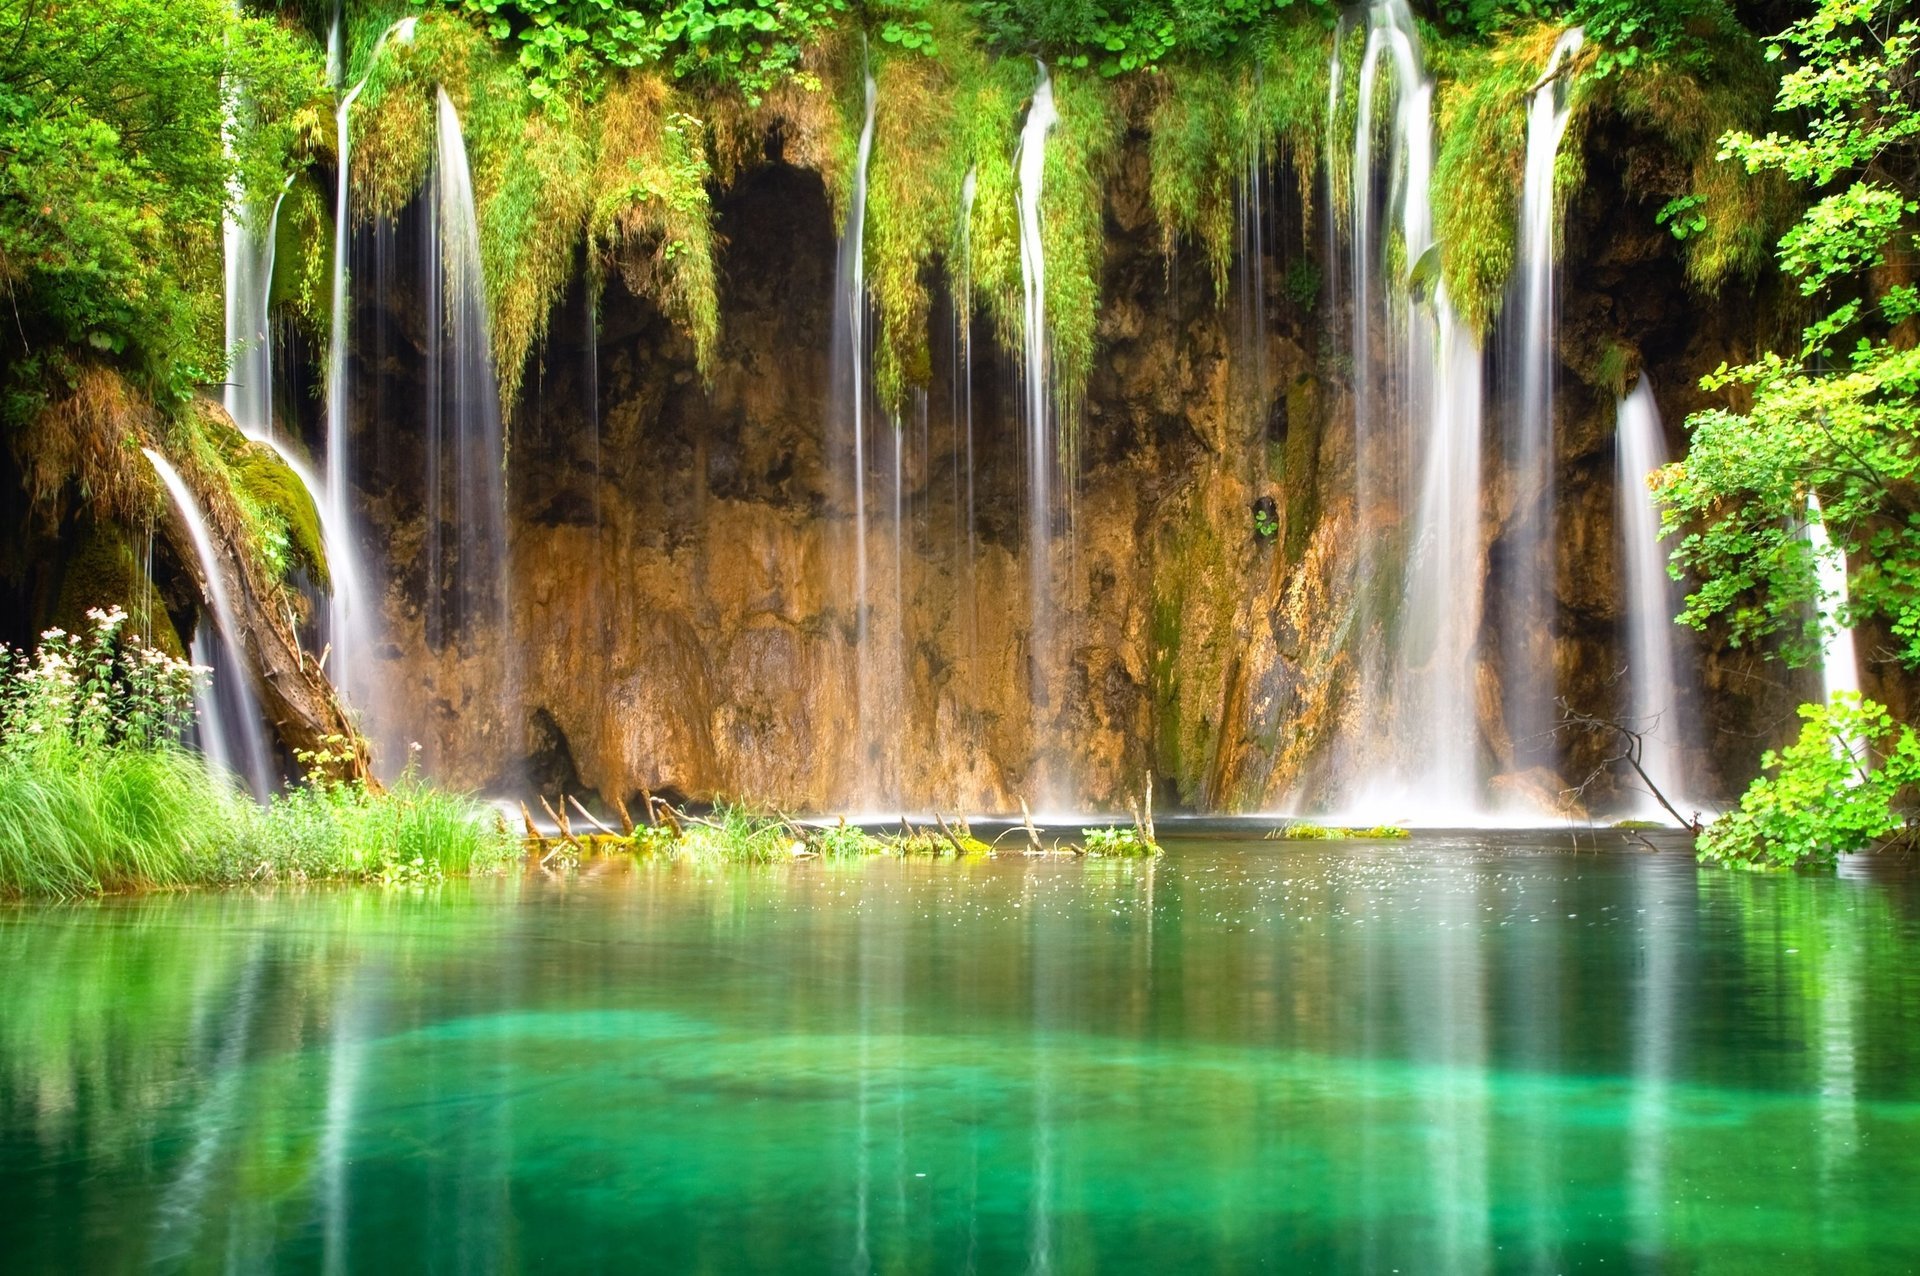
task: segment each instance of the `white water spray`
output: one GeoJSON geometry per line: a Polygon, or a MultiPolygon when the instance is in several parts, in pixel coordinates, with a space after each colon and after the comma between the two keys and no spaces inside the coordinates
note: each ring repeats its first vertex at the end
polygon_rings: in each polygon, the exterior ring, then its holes
{"type": "Polygon", "coordinates": [[[208,525],[191,489],[165,457],[149,447],[143,451],[163,483],[189,531],[203,579],[204,594],[211,609],[217,641],[200,627],[192,644],[194,664],[215,670],[219,679],[202,682],[195,698],[203,749],[210,763],[242,779],[256,798],[264,801],[279,784],[268,750],[264,730],[264,717],[247,676],[244,645],[208,525]]]}
{"type": "MultiPolygon", "coordinates": [[[[1858,695],[1860,691],[1856,646],[1852,629],[1843,624],[1840,617],[1850,602],[1845,554],[1835,546],[1826,526],[1823,509],[1816,494],[1808,492],[1805,531],[1811,547],[1818,594],[1818,617],[1822,638],[1822,684],[1827,704],[1838,694],[1858,695]]],[[[1857,759],[1865,758],[1863,742],[1847,739],[1839,744],[1857,759]]]]}
{"type": "MultiPolygon", "coordinates": [[[[1477,820],[1486,807],[1474,685],[1483,575],[1480,474],[1483,361],[1477,338],[1455,317],[1442,282],[1422,301],[1394,266],[1375,205],[1395,226],[1406,264],[1419,264],[1434,247],[1430,183],[1433,170],[1432,81],[1426,74],[1417,30],[1406,0],[1376,0],[1367,11],[1352,168],[1352,329],[1358,501],[1366,537],[1380,536],[1369,521],[1387,518],[1412,505],[1415,519],[1401,530],[1405,557],[1397,601],[1364,581],[1358,659],[1362,689],[1377,679],[1386,695],[1365,693],[1336,758],[1336,802],[1361,804],[1376,814],[1428,824],[1477,820]],[[1384,67],[1389,71],[1394,108],[1388,153],[1376,159],[1374,111],[1384,67]]],[[[1336,48],[1334,78],[1344,81],[1336,48]]]]}
{"type": "Polygon", "coordinates": [[[1052,401],[1046,303],[1046,269],[1040,217],[1046,158],[1046,139],[1058,120],[1049,72],[1037,61],[1039,77],[1016,155],[1022,282],[1026,429],[1027,433],[1029,600],[1031,623],[1029,644],[1030,700],[1035,710],[1035,749],[1037,766],[1040,740],[1039,720],[1049,711],[1049,686],[1056,626],[1053,574],[1054,477],[1059,461],[1056,415],[1052,401]]]}
{"type": "MultiPolygon", "coordinates": [[[[333,585],[329,631],[332,682],[346,695],[364,702],[370,689],[361,663],[370,644],[372,618],[357,567],[357,547],[350,489],[351,428],[348,375],[350,302],[348,265],[351,246],[351,107],[369,81],[365,77],[344,94],[336,110],[337,165],[330,337],[326,385],[327,428],[325,496],[332,524],[340,539],[329,550],[333,585]]],[[[369,60],[370,69],[389,40],[410,41],[417,18],[401,18],[378,37],[369,60]]],[[[344,51],[336,63],[344,77],[344,51]]]]}
{"type": "Polygon", "coordinates": [[[884,724],[897,706],[884,705],[872,628],[873,612],[870,594],[867,493],[869,388],[867,373],[869,349],[864,258],[864,228],[869,167],[872,153],[877,96],[877,85],[870,72],[864,75],[864,114],[846,216],[838,248],[836,305],[833,340],[833,369],[836,415],[850,434],[852,457],[853,554],[854,578],[851,602],[855,621],[854,651],[858,727],[856,766],[860,773],[855,792],[869,805],[881,798],[886,787],[872,769],[882,765],[884,724]]]}
{"type": "Polygon", "coordinates": [[[1498,595],[1506,719],[1519,767],[1552,763],[1553,637],[1555,626],[1553,528],[1554,382],[1557,272],[1555,176],[1558,153],[1570,118],[1567,64],[1584,46],[1583,30],[1575,26],[1559,37],[1530,103],[1521,210],[1516,315],[1512,332],[1518,369],[1517,400],[1509,425],[1509,463],[1515,501],[1507,534],[1498,595]]]}
{"type": "MultiPolygon", "coordinates": [[[[1633,391],[1619,402],[1617,421],[1617,474],[1618,520],[1623,542],[1628,634],[1628,725],[1643,737],[1642,765],[1652,782],[1677,804],[1686,790],[1685,758],[1686,724],[1681,714],[1676,639],[1677,593],[1660,544],[1660,512],[1648,478],[1667,462],[1659,412],[1649,379],[1643,376],[1633,391]]],[[[1640,813],[1651,814],[1659,810],[1649,794],[1640,813]]]]}

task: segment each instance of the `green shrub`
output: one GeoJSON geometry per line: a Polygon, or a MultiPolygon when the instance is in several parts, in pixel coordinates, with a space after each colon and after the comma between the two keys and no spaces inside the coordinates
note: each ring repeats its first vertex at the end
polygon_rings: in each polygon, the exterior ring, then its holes
{"type": "Polygon", "coordinates": [[[1910,725],[1896,725],[1885,707],[1851,693],[1838,693],[1828,705],[1808,704],[1799,709],[1805,724],[1798,740],[1780,753],[1769,751],[1763,759],[1763,776],[1745,793],[1738,808],[1711,824],[1697,840],[1700,860],[1758,869],[1832,865],[1839,854],[1858,852],[1913,833],[1913,823],[1906,810],[1908,793],[1920,779],[1920,741],[1910,725]]]}

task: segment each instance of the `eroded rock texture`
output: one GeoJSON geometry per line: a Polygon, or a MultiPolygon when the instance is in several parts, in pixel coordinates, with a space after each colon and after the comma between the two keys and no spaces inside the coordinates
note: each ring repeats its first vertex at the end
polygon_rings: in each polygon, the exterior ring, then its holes
{"type": "MultiPolygon", "coordinates": [[[[595,312],[582,286],[557,315],[511,429],[509,630],[481,623],[429,636],[424,543],[420,447],[408,434],[421,323],[407,223],[382,231],[388,287],[362,290],[356,346],[370,556],[385,563],[387,703],[376,713],[389,754],[417,739],[429,770],[453,783],[742,798],[792,809],[1122,806],[1152,772],[1163,802],[1216,811],[1312,805],[1329,788],[1337,735],[1351,727],[1357,595],[1399,588],[1388,547],[1404,510],[1355,504],[1351,373],[1337,355],[1345,308],[1312,282],[1324,271],[1324,213],[1304,206],[1281,174],[1261,271],[1242,270],[1222,303],[1196,252],[1166,260],[1147,210],[1145,149],[1133,139],[1110,186],[1102,345],[1078,433],[1079,474],[1052,584],[1060,656],[1042,687],[1031,686],[1024,443],[1016,368],[981,321],[973,330],[971,470],[948,306],[936,303],[933,384],[900,423],[901,521],[897,548],[886,494],[869,523],[869,642],[888,646],[862,722],[847,438],[833,427],[830,364],[836,227],[817,176],[771,161],[722,194],[723,345],[710,385],[696,373],[691,345],[611,275],[595,312]],[[1253,515],[1268,497],[1276,526],[1263,536],[1253,515]]],[[[1676,454],[1700,372],[1751,350],[1767,298],[1703,301],[1687,293],[1674,248],[1621,177],[1637,141],[1606,138],[1568,230],[1557,406],[1554,666],[1568,704],[1602,716],[1621,712],[1625,697],[1613,449],[1615,396],[1641,365],[1655,377],[1676,454]]],[[[1695,794],[1712,798],[1742,785],[1796,699],[1781,670],[1705,636],[1684,670],[1700,686],[1683,710],[1702,725],[1695,794]]],[[[1567,735],[1545,771],[1524,768],[1504,722],[1500,637],[1487,622],[1477,671],[1484,769],[1544,805],[1604,807],[1616,797],[1611,774],[1570,796],[1605,755],[1597,737],[1567,735]]],[[[1514,496],[1490,445],[1484,536],[1497,557],[1514,496]]],[[[874,491],[889,494],[891,442],[874,447],[874,491]]]]}

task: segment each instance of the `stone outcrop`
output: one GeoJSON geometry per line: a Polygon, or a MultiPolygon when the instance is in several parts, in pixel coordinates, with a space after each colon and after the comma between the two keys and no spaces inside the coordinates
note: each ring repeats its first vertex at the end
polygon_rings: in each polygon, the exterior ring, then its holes
{"type": "MultiPolygon", "coordinates": [[[[478,626],[430,644],[425,629],[418,441],[406,435],[420,313],[404,287],[361,298],[356,355],[373,556],[385,565],[389,749],[418,739],[430,771],[457,785],[568,784],[624,798],[642,789],[817,810],[873,805],[1008,810],[1020,800],[1118,809],[1151,771],[1163,802],[1212,811],[1313,802],[1353,697],[1356,595],[1382,586],[1377,548],[1402,511],[1356,508],[1349,375],[1333,352],[1346,317],[1302,281],[1322,269],[1324,211],[1302,208],[1285,179],[1256,298],[1243,283],[1220,304],[1197,252],[1166,259],[1147,211],[1145,152],[1133,138],[1111,184],[1101,344],[1078,432],[1079,470],[1052,587],[1062,654],[1037,689],[1031,683],[1023,440],[1014,363],[976,326],[970,474],[947,302],[936,301],[933,379],[900,427],[903,517],[897,546],[887,518],[869,520],[870,635],[899,635],[877,737],[862,725],[847,455],[830,421],[834,224],[817,175],[770,160],[720,194],[723,335],[710,383],[698,376],[689,342],[612,278],[594,311],[582,286],[557,316],[511,427],[509,633],[478,626]],[[1268,498],[1278,527],[1263,535],[1252,513],[1268,498]]],[[[1614,526],[1613,408],[1625,374],[1644,365],[1656,379],[1676,453],[1699,372],[1751,348],[1750,317],[1766,305],[1692,297],[1671,242],[1621,184],[1635,138],[1603,139],[1567,233],[1555,480],[1560,492],[1552,656],[1567,703],[1600,716],[1621,712],[1623,631],[1614,526]]],[[[1692,664],[1707,744],[1695,761],[1709,798],[1738,790],[1802,688],[1707,633],[1692,664]]],[[[1545,774],[1522,766],[1501,720],[1498,636],[1486,626],[1479,677],[1485,759],[1505,790],[1603,810],[1614,796],[1610,775],[1567,797],[1604,756],[1602,740],[1569,735],[1545,774]]],[[[1510,498],[1497,460],[1489,462],[1487,542],[1498,555],[1510,498]]],[[[406,280],[404,223],[390,244],[406,280]]]]}

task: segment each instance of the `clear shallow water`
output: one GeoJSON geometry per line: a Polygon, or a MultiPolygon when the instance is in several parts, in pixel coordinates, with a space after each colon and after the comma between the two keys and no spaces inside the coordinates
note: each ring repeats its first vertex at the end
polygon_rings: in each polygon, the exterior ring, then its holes
{"type": "Polygon", "coordinates": [[[1370,846],[1188,841],[1156,865],[1046,863],[809,865],[763,869],[610,868],[567,882],[474,882],[417,894],[350,889],[203,895],[0,912],[0,1263],[7,1271],[168,1269],[821,1271],[1582,1270],[1735,1272],[1920,1266],[1920,895],[1905,874],[1777,879],[1698,871],[1680,851],[1567,853],[1568,839],[1500,835],[1370,846]]]}

